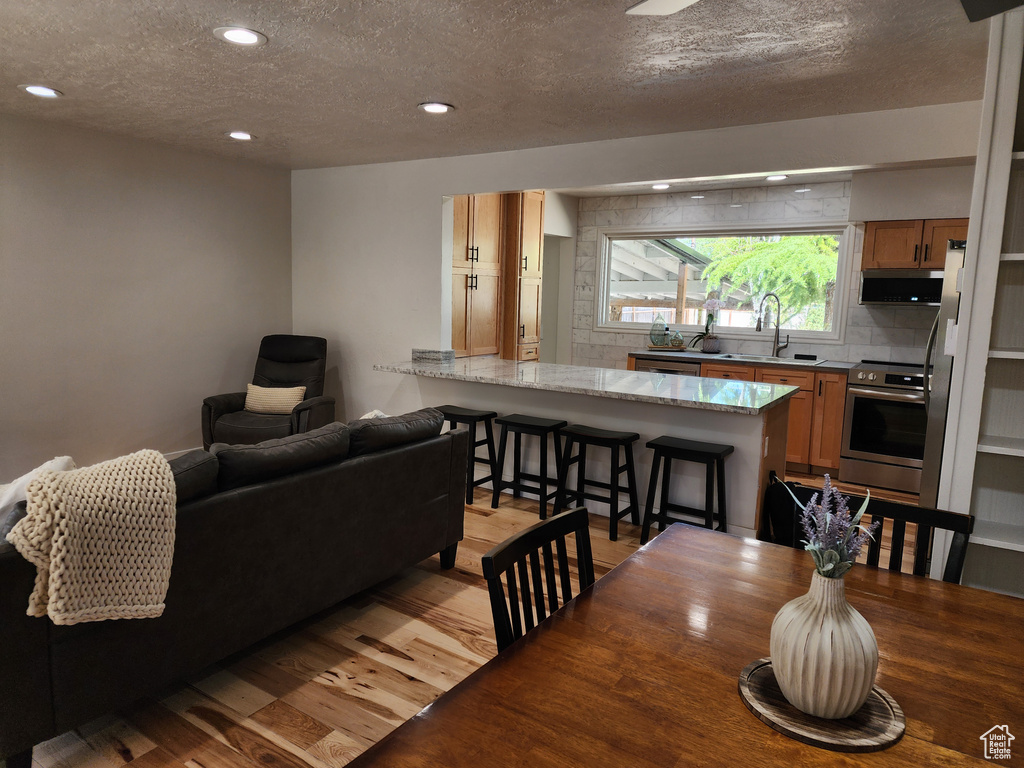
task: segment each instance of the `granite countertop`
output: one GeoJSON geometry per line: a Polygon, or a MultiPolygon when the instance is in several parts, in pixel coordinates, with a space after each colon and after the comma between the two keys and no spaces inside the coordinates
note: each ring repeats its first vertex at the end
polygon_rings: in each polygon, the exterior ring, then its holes
{"type": "Polygon", "coordinates": [[[796,387],[668,374],[505,360],[493,357],[466,357],[450,362],[405,362],[375,365],[374,370],[437,378],[569,393],[726,412],[757,415],[786,400],[798,391],[796,387]]]}
{"type": "Polygon", "coordinates": [[[729,353],[721,354],[708,354],[700,352],[669,349],[647,349],[628,353],[628,357],[662,361],[681,360],[690,362],[744,365],[762,367],[776,367],[806,369],[812,371],[846,373],[857,364],[842,361],[822,360],[814,361],[789,358],[770,358],[766,356],[746,355],[729,353]]]}

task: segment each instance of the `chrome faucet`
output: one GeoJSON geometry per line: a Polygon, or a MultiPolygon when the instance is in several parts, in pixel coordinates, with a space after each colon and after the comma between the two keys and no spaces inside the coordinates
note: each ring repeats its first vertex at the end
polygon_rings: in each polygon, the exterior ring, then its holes
{"type": "Polygon", "coordinates": [[[787,334],[786,343],[780,344],[780,329],[779,325],[781,318],[781,301],[775,293],[769,292],[763,298],[760,304],[757,322],[755,331],[759,332],[762,331],[762,324],[765,301],[770,297],[776,300],[778,308],[773,345],[773,357],[778,357],[781,350],[789,346],[789,334],[787,334]]]}

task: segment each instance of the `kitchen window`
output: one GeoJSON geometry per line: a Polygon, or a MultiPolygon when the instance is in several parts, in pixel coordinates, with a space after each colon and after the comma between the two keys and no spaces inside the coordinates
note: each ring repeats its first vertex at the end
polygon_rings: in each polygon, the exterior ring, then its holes
{"type": "MultiPolygon", "coordinates": [[[[839,318],[845,309],[844,292],[838,287],[845,263],[844,228],[796,229],[769,229],[705,232],[648,233],[601,233],[602,255],[599,283],[598,326],[610,329],[648,329],[659,314],[672,326],[695,332],[703,327],[706,319],[705,300],[716,297],[725,303],[715,317],[715,332],[724,336],[744,336],[755,328],[761,299],[770,292],[779,295],[782,305],[781,328],[803,338],[836,338],[839,318]]],[[[765,321],[775,324],[775,316],[766,316],[765,321]]],[[[774,301],[764,305],[774,311],[774,301]]]]}

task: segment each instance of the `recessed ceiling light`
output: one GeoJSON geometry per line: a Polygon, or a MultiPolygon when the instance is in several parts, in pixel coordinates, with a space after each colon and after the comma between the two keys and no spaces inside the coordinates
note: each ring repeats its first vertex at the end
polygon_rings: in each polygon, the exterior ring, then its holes
{"type": "Polygon", "coordinates": [[[811,191],[810,188],[800,188],[802,189],[793,190],[797,193],[805,193],[811,191]]]}
{"type": "Polygon", "coordinates": [[[34,84],[26,84],[16,86],[20,89],[32,95],[43,98],[57,98],[63,96],[63,93],[52,88],[46,86],[34,84]]]}
{"type": "Polygon", "coordinates": [[[255,138],[252,134],[244,131],[232,131],[225,134],[230,138],[241,141],[249,141],[255,138]]]}
{"type": "Polygon", "coordinates": [[[214,36],[226,42],[237,45],[249,47],[257,47],[265,44],[269,41],[266,36],[257,31],[241,27],[226,26],[213,29],[214,36]]]}
{"type": "Polygon", "coordinates": [[[670,15],[682,10],[697,2],[699,0],[642,0],[626,10],[626,13],[632,15],[670,15]]]}
{"type": "Polygon", "coordinates": [[[773,175],[766,176],[766,181],[772,182],[777,181],[781,181],[787,179],[787,175],[781,174],[777,174],[773,175]]]}
{"type": "Polygon", "coordinates": [[[694,194],[696,195],[691,195],[691,199],[704,199],[705,197],[704,195],[700,194],[694,194]]]}
{"type": "Polygon", "coordinates": [[[669,188],[670,184],[660,183],[652,185],[652,189],[657,190],[665,190],[669,188]]]}
{"type": "Polygon", "coordinates": [[[449,104],[438,102],[426,102],[418,104],[418,108],[426,112],[433,114],[443,114],[448,112],[454,110],[453,106],[449,104]]]}

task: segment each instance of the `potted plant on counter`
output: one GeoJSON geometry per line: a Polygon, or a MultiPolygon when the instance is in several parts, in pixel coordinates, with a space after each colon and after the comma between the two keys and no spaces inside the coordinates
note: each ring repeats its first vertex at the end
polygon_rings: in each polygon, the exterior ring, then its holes
{"type": "Polygon", "coordinates": [[[701,344],[701,352],[711,354],[720,352],[720,339],[714,332],[714,326],[716,319],[716,314],[725,306],[725,302],[719,299],[717,292],[712,291],[702,306],[706,312],[706,317],[704,331],[696,333],[690,341],[690,346],[696,346],[699,340],[701,344]]]}

